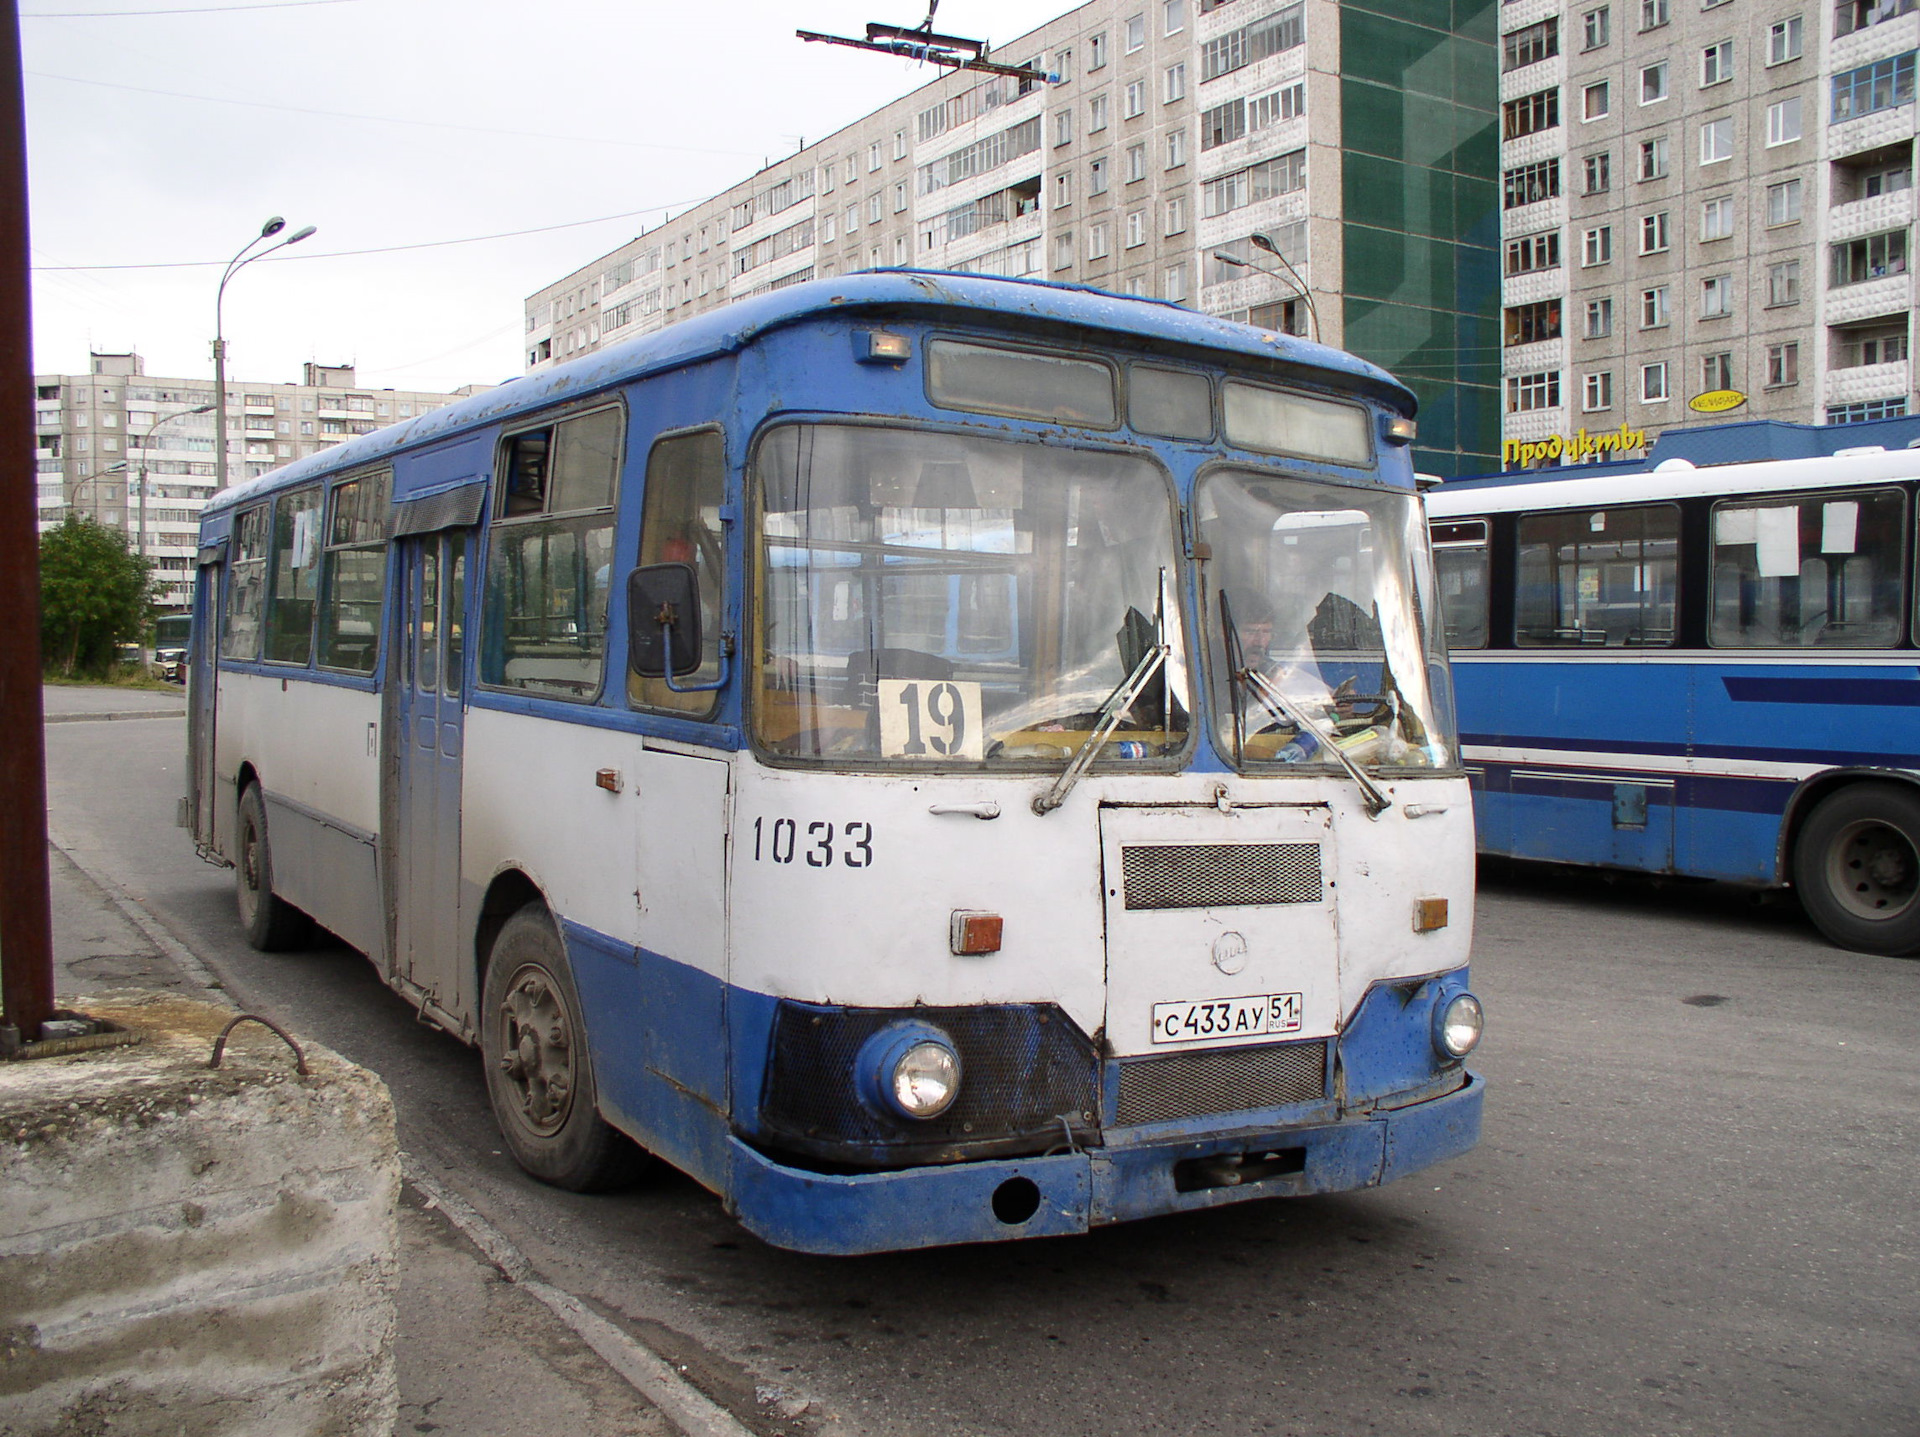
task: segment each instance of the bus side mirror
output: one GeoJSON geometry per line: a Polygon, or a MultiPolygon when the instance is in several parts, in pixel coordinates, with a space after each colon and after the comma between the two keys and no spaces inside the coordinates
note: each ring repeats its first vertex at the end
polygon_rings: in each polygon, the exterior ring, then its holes
{"type": "Polygon", "coordinates": [[[702,659],[701,616],[695,572],[689,563],[671,562],[638,567],[629,574],[628,591],[629,664],[634,673],[646,679],[668,676],[685,676],[699,669],[702,659]]]}

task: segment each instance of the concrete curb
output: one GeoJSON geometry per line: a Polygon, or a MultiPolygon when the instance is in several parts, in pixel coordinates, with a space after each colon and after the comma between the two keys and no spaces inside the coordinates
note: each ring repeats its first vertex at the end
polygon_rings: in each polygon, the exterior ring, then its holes
{"type": "Polygon", "coordinates": [[[169,719],[186,717],[185,709],[176,710],[126,711],[95,713],[67,713],[42,715],[45,723],[95,722],[146,719],[169,719]]]}
{"type": "MultiPolygon", "coordinates": [[[[508,1280],[542,1303],[686,1437],[754,1437],[754,1432],[705,1395],[666,1360],[569,1293],[544,1281],[522,1253],[458,1194],[418,1171],[409,1154],[401,1153],[403,1178],[444,1214],[508,1280]]],[[[235,1000],[225,984],[196,954],[175,938],[113,879],[86,862],[49,824],[48,841],[103,895],[112,906],[215,1001],[235,1007],[235,1000]]]]}

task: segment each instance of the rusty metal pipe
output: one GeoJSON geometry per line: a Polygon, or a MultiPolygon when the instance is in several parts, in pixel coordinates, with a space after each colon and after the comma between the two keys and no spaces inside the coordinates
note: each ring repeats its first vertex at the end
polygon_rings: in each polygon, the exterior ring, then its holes
{"type": "Polygon", "coordinates": [[[7,636],[0,644],[0,1007],[21,1041],[34,1041],[55,1007],[46,823],[46,792],[40,646],[36,458],[34,449],[25,122],[17,0],[0,0],[0,207],[0,632],[7,636]]]}

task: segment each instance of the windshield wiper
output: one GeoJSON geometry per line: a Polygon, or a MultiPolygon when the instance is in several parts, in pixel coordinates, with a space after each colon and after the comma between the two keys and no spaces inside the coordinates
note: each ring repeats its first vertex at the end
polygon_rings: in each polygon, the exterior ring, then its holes
{"type": "Polygon", "coordinates": [[[1324,731],[1309,718],[1305,710],[1295,706],[1280,689],[1264,676],[1248,668],[1240,675],[1254,692],[1271,707],[1277,708],[1298,727],[1312,734],[1324,749],[1329,750],[1362,790],[1364,806],[1370,818],[1376,818],[1392,804],[1392,800],[1338,744],[1330,731],[1324,731]]]}
{"type": "Polygon", "coordinates": [[[1129,675],[1113,690],[1099,710],[1095,727],[1078,748],[1067,766],[1046,792],[1033,798],[1032,809],[1036,815],[1043,816],[1061,806],[1134,702],[1167,661],[1170,652],[1165,630],[1165,572],[1163,568],[1160,573],[1160,592],[1156,599],[1154,640],[1129,675]]]}

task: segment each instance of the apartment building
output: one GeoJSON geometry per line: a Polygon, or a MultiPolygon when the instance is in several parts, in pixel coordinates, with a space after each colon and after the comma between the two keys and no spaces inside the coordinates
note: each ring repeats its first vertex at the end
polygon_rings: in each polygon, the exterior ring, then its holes
{"type": "MultiPolygon", "coordinates": [[[[44,531],[75,511],[127,532],[155,565],[156,601],[164,607],[183,607],[190,601],[200,513],[216,487],[214,386],[210,380],[149,378],[139,353],[91,354],[88,374],[35,376],[39,525],[44,531]],[[144,509],[138,491],[143,468],[147,478],[144,509]]],[[[466,386],[450,394],[359,387],[354,369],[308,363],[301,384],[228,380],[228,483],[236,482],[362,433],[422,414],[490,386],[466,386]]]]}
{"type": "Polygon", "coordinates": [[[1094,0],[997,49],[993,58],[1048,71],[1048,82],[952,71],[535,292],[525,303],[527,366],[536,371],[760,291],[877,266],[910,266],[1075,282],[1173,302],[1341,345],[1401,375],[1422,398],[1417,462],[1440,474],[1486,471],[1498,462],[1501,416],[1498,0],[1094,0]]]}
{"type": "Polygon", "coordinates": [[[1502,364],[1508,447],[1591,431],[1656,436],[1662,428],[1726,416],[1837,424],[1912,413],[1911,328],[1915,56],[1920,30],[1911,0],[1507,0],[1501,7],[1502,364]]]}

